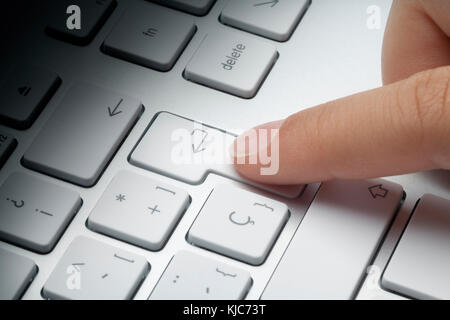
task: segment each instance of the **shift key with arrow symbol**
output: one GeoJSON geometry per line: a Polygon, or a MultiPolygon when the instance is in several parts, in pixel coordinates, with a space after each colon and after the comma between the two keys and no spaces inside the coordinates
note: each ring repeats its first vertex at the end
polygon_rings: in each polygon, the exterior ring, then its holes
{"type": "Polygon", "coordinates": [[[379,185],[372,186],[368,188],[369,191],[372,197],[375,199],[379,197],[384,198],[386,197],[389,191],[385,188],[383,188],[382,184],[377,184],[379,185]]]}

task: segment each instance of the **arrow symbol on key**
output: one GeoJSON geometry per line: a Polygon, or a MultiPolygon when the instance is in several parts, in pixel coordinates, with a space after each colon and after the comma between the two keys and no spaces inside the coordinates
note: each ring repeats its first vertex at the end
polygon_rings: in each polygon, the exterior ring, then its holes
{"type": "Polygon", "coordinates": [[[123,101],[123,99],[120,99],[119,103],[117,104],[115,108],[111,110],[110,106],[109,108],[108,106],[109,116],[112,117],[113,117],[121,113],[122,113],[122,111],[118,109],[120,105],[123,101]]]}
{"type": "Polygon", "coordinates": [[[276,6],[279,2],[279,0],[274,0],[272,1],[271,1],[260,3],[255,4],[254,7],[262,6],[266,5],[270,5],[270,7],[272,7],[276,6]]]}
{"type": "Polygon", "coordinates": [[[371,195],[375,200],[378,196],[379,197],[385,198],[387,196],[388,192],[388,190],[382,187],[382,184],[380,184],[368,188],[370,193],[371,193],[371,195]]]}
{"type": "Polygon", "coordinates": [[[198,153],[203,151],[207,148],[204,147],[205,141],[208,135],[208,132],[204,130],[200,129],[194,129],[191,133],[192,145],[192,149],[193,153],[198,153]]]}

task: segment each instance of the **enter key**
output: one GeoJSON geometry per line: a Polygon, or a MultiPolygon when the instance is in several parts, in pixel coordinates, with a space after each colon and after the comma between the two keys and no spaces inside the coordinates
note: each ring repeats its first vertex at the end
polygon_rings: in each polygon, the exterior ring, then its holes
{"type": "Polygon", "coordinates": [[[323,183],[314,200],[306,214],[262,296],[263,299],[353,299],[368,268],[373,259],[401,203],[403,196],[403,190],[400,185],[381,179],[346,181],[334,181],[323,183]]]}

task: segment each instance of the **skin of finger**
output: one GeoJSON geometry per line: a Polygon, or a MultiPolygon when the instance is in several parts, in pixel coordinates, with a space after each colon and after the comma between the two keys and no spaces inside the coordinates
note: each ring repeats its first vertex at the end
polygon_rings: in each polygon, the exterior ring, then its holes
{"type": "Polygon", "coordinates": [[[450,169],[450,66],[449,66],[423,72],[421,77],[412,78],[417,82],[413,85],[416,89],[415,96],[417,101],[416,103],[422,106],[419,110],[421,114],[422,133],[424,131],[424,153],[431,155],[430,160],[434,163],[436,168],[450,169]]]}
{"type": "Polygon", "coordinates": [[[450,1],[446,0],[394,0],[391,9],[384,37],[382,55],[383,84],[389,84],[404,79],[418,72],[435,68],[441,66],[450,65],[450,41],[448,36],[450,32],[448,24],[450,23],[450,1]]]}
{"type": "Polygon", "coordinates": [[[287,118],[280,127],[280,147],[279,151],[280,169],[275,176],[260,176],[260,165],[238,165],[237,169],[244,176],[264,183],[289,184],[317,182],[335,178],[352,179],[379,177],[432,169],[450,167],[450,134],[449,130],[450,114],[448,99],[448,83],[450,72],[450,66],[428,72],[424,72],[394,84],[341,99],[302,111],[287,118]]]}
{"type": "MultiPolygon", "coordinates": [[[[261,161],[260,160],[258,153],[259,150],[251,150],[252,146],[256,145],[260,148],[270,149],[270,141],[265,139],[265,146],[262,145],[264,142],[261,141],[260,136],[258,130],[264,129],[264,132],[269,133],[273,130],[277,131],[285,120],[277,120],[260,125],[253,128],[240,134],[235,140],[232,145],[229,146],[229,153],[231,160],[236,164],[247,164],[251,163],[249,159],[252,152],[257,157],[257,161],[261,161]],[[255,141],[249,141],[254,138],[257,140],[255,141]],[[239,146],[245,149],[240,149],[239,146]]],[[[266,134],[266,138],[270,136],[266,134]]]]}
{"type": "Polygon", "coordinates": [[[449,38],[450,36],[450,1],[446,0],[419,0],[423,8],[428,15],[449,38]]]}

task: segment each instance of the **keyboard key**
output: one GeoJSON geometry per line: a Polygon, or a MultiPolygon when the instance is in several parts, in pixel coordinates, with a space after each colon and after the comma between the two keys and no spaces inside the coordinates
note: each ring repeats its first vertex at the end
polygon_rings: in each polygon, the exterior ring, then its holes
{"type": "Polygon", "coordinates": [[[196,1],[188,0],[149,0],[163,5],[165,5],[177,9],[193,14],[200,16],[205,15],[210,9],[215,2],[215,0],[194,0],[196,1]]]}
{"type": "Polygon", "coordinates": [[[12,173],[0,188],[0,239],[40,253],[47,253],[51,251],[73,217],[81,205],[81,200],[79,196],[76,192],[72,191],[23,173],[12,173]]]}
{"type": "Polygon", "coordinates": [[[294,186],[273,186],[257,184],[253,182],[244,180],[235,170],[229,155],[229,147],[233,142],[236,136],[169,113],[164,112],[159,114],[143,138],[130,156],[130,162],[134,165],[148,170],[152,170],[185,182],[193,184],[200,184],[206,177],[208,173],[212,172],[259,188],[289,198],[297,198],[304,188],[304,185],[294,186]]]}
{"type": "Polygon", "coordinates": [[[13,70],[0,89],[0,123],[18,129],[28,129],[33,123],[48,101],[60,85],[61,81],[59,77],[54,73],[29,65],[17,65],[13,70]]]}
{"type": "Polygon", "coordinates": [[[217,34],[209,34],[203,41],[193,57],[185,68],[184,74],[185,78],[194,82],[222,91],[245,98],[251,98],[255,96],[260,86],[278,57],[278,54],[274,46],[262,41],[237,32],[230,31],[224,32],[223,31],[217,34]]]}
{"type": "Polygon", "coordinates": [[[252,284],[252,280],[248,272],[241,270],[202,256],[185,251],[181,251],[174,256],[168,266],[151,295],[149,299],[158,300],[232,300],[244,299],[252,284]]]}
{"type": "Polygon", "coordinates": [[[307,212],[276,269],[262,296],[263,299],[353,299],[376,252],[395,215],[403,196],[403,191],[401,186],[394,183],[378,179],[355,181],[335,181],[323,183],[315,199],[307,212]]]}
{"type": "Polygon", "coordinates": [[[104,42],[103,49],[106,53],[131,62],[162,71],[167,71],[171,69],[196,30],[193,19],[182,14],[159,6],[147,3],[139,3],[128,10],[123,16],[118,24],[104,42]]]}
{"type": "Polygon", "coordinates": [[[450,299],[450,276],[449,272],[450,266],[450,200],[427,194],[421,198],[391,258],[382,278],[382,286],[409,297],[419,299],[450,299]]]}
{"type": "Polygon", "coordinates": [[[0,169],[7,160],[17,145],[17,141],[13,138],[12,137],[1,132],[0,133],[0,169]]]}
{"type": "Polygon", "coordinates": [[[86,187],[93,186],[124,138],[137,120],[143,109],[140,101],[98,87],[85,84],[77,84],[68,92],[58,108],[23,157],[23,164],[29,168],[86,187]]]}
{"type": "Polygon", "coordinates": [[[86,45],[91,42],[101,27],[110,15],[116,6],[116,0],[58,0],[51,3],[51,16],[46,32],[50,35],[59,39],[79,45],[86,45]]]}
{"type": "Polygon", "coordinates": [[[0,300],[17,300],[22,296],[26,289],[37,273],[37,267],[33,261],[29,259],[0,248],[0,300]]]}
{"type": "Polygon", "coordinates": [[[179,189],[139,175],[123,171],[114,178],[90,215],[88,222],[88,227],[93,230],[147,249],[155,251],[162,249],[179,220],[189,204],[190,199],[187,193],[179,189]]]}
{"type": "Polygon", "coordinates": [[[190,243],[253,265],[259,265],[263,263],[289,217],[289,212],[286,205],[277,201],[243,190],[224,185],[220,185],[215,187],[188,233],[187,239],[190,243]]]}
{"type": "Polygon", "coordinates": [[[220,18],[223,23],[252,33],[278,41],[286,41],[291,35],[310,3],[310,0],[282,1],[278,1],[252,0],[248,1],[236,0],[230,0],[222,12],[220,18]]]}
{"type": "Polygon", "coordinates": [[[43,288],[43,297],[56,300],[124,300],[133,298],[136,292],[150,270],[150,266],[144,257],[125,251],[85,237],[78,237],[71,244],[53,271],[43,288]]]}

